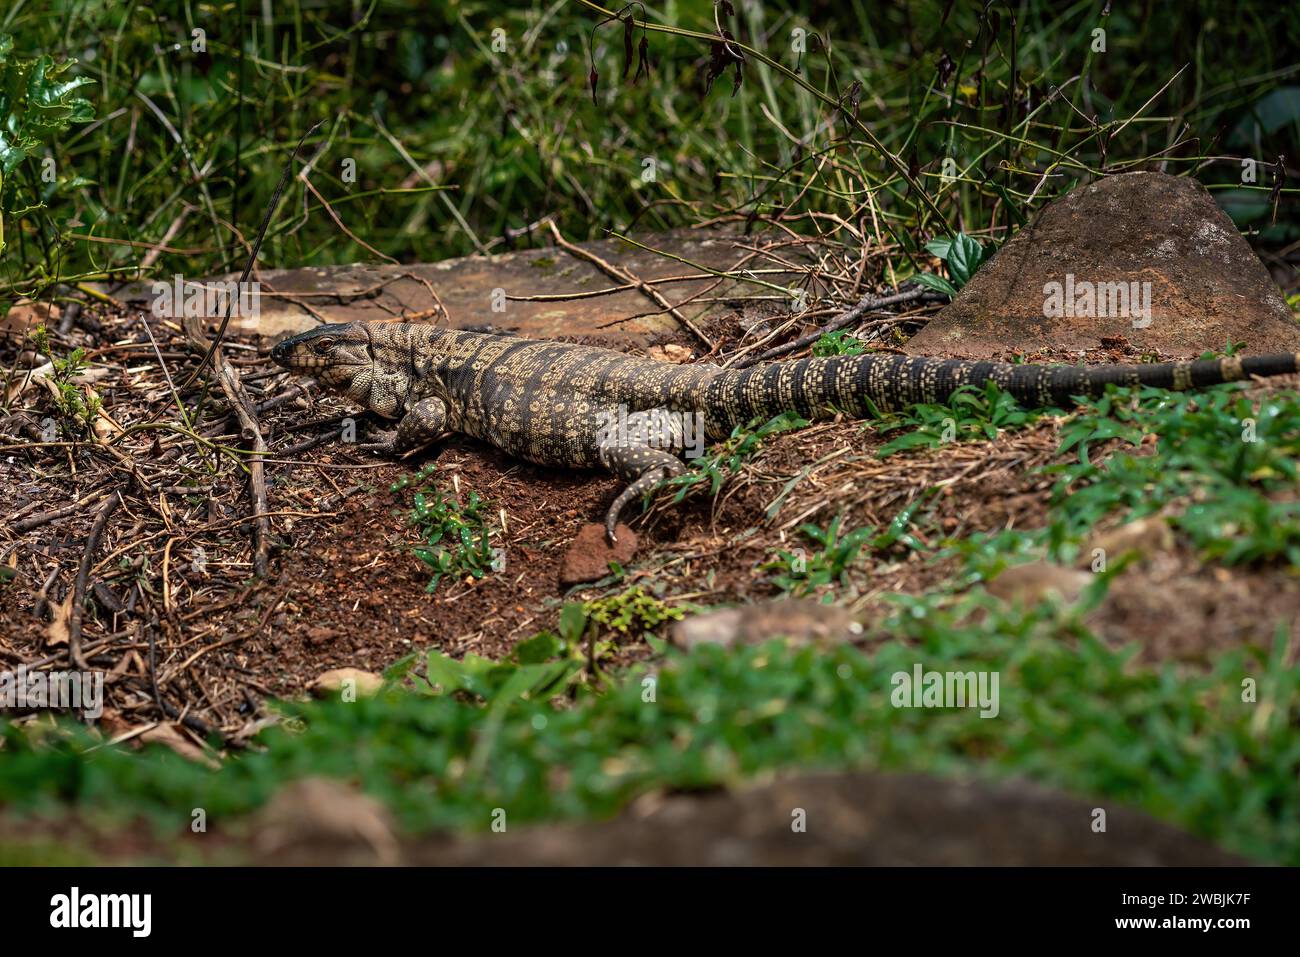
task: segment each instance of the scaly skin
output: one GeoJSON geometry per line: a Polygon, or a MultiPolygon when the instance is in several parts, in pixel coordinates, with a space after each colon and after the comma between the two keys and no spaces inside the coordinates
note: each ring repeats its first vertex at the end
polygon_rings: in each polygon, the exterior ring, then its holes
{"type": "Polygon", "coordinates": [[[656,428],[656,422],[680,422],[682,414],[698,413],[709,442],[725,438],[737,424],[791,410],[811,419],[842,412],[861,417],[873,407],[883,412],[918,403],[945,402],[959,387],[994,381],[1026,406],[1073,405],[1076,396],[1097,396],[1109,384],[1190,389],[1243,379],[1297,372],[1300,355],[1286,354],[1153,364],[1084,366],[1020,365],[888,355],[843,356],[761,364],[738,372],[705,365],[679,366],[594,347],[399,323],[329,324],[280,342],[271,352],[273,360],[287,369],[315,376],[326,386],[383,417],[399,420],[396,432],[383,447],[397,454],[451,432],[485,440],[508,453],[538,464],[575,468],[604,467],[630,483],[606,512],[605,527],[611,542],[621,509],[660,481],[685,471],[680,458],[689,437],[682,427],[656,428]]]}

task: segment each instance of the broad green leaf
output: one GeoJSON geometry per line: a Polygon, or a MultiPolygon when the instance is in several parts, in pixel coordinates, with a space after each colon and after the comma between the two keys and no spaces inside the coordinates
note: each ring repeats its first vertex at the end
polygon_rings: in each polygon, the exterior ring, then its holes
{"type": "Polygon", "coordinates": [[[930,252],[941,260],[946,260],[949,255],[953,240],[947,237],[941,237],[932,240],[925,245],[926,250],[930,252]]]}
{"type": "Polygon", "coordinates": [[[945,294],[951,297],[955,298],[958,291],[952,284],[945,279],[936,275],[927,273],[922,273],[915,277],[916,281],[923,286],[945,294]]]}
{"type": "Polygon", "coordinates": [[[435,650],[430,650],[427,656],[427,677],[430,684],[441,686],[444,693],[449,693],[466,688],[466,677],[462,664],[435,650]]]}
{"type": "Polygon", "coordinates": [[[959,232],[954,238],[946,261],[953,284],[959,289],[963,287],[977,271],[983,260],[985,253],[978,241],[959,232]]]}
{"type": "Polygon", "coordinates": [[[1241,119],[1228,138],[1229,146],[1249,146],[1255,143],[1258,136],[1270,134],[1287,125],[1300,124],[1300,86],[1288,86],[1274,89],[1257,101],[1241,119]]]}
{"type": "Polygon", "coordinates": [[[561,636],[567,641],[574,643],[581,639],[586,630],[588,618],[585,604],[575,602],[565,604],[560,613],[559,626],[561,636]]]}
{"type": "Polygon", "coordinates": [[[1236,225],[1241,226],[1247,225],[1268,215],[1271,208],[1268,190],[1231,189],[1214,192],[1214,197],[1219,206],[1226,212],[1236,225]]]}
{"type": "Polygon", "coordinates": [[[547,631],[542,631],[531,637],[520,641],[514,647],[515,656],[521,664],[536,664],[548,661],[560,652],[560,639],[552,633],[547,631]]]}

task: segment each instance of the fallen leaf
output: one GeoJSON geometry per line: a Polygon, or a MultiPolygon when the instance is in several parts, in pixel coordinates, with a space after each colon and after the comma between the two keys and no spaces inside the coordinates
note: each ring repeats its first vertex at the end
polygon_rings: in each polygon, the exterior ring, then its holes
{"type": "Polygon", "coordinates": [[[70,626],[74,595],[71,589],[62,603],[56,604],[51,602],[52,619],[47,628],[46,647],[66,646],[70,639],[70,626]]]}
{"type": "Polygon", "coordinates": [[[0,330],[14,331],[24,335],[40,325],[49,325],[58,321],[63,313],[57,304],[33,302],[29,300],[20,300],[13,305],[5,316],[0,319],[0,330]]]}
{"type": "Polygon", "coordinates": [[[650,347],[646,353],[653,359],[681,364],[691,361],[694,357],[690,349],[677,344],[669,343],[664,345],[650,347]]]}
{"type": "Polygon", "coordinates": [[[160,724],[138,735],[142,742],[161,744],[169,748],[182,757],[213,769],[218,769],[221,765],[203,750],[182,734],[171,724],[160,724]]]}

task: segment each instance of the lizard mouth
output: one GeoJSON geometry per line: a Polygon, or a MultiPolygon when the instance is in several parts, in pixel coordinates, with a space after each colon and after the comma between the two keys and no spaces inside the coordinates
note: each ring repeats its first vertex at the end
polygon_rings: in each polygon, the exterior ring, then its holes
{"type": "Polygon", "coordinates": [[[365,360],[355,360],[334,356],[317,355],[309,351],[295,351],[293,343],[285,340],[273,347],[269,357],[278,365],[291,370],[302,370],[357,366],[365,364],[365,360]]]}
{"type": "Polygon", "coordinates": [[[303,356],[273,357],[274,361],[286,368],[293,370],[301,370],[354,367],[368,364],[360,361],[349,361],[310,355],[301,355],[303,356]]]}

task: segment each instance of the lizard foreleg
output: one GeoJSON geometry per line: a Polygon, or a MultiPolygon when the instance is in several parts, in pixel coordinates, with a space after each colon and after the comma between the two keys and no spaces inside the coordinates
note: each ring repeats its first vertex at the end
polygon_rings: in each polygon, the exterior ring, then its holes
{"type": "Polygon", "coordinates": [[[388,440],[363,447],[396,455],[406,452],[436,439],[446,431],[447,409],[442,400],[435,397],[421,399],[399,420],[397,428],[388,440]]]}

